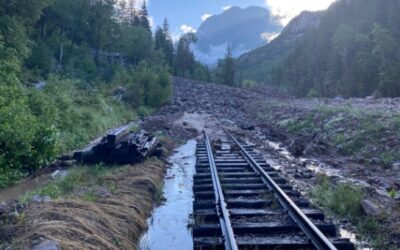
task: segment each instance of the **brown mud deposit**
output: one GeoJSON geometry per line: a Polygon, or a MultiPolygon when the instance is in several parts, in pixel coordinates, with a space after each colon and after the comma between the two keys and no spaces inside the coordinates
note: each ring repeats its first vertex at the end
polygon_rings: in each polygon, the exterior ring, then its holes
{"type": "Polygon", "coordinates": [[[348,137],[359,130],[351,116],[354,109],[357,114],[371,112],[382,118],[379,122],[388,120],[399,115],[400,99],[352,99],[348,100],[340,99],[295,99],[267,89],[238,89],[220,85],[188,80],[180,78],[174,78],[174,95],[171,102],[154,115],[144,120],[143,125],[146,130],[153,131],[161,130],[173,137],[188,139],[198,134],[198,124],[210,133],[216,133],[215,126],[219,122],[225,126],[231,128],[244,139],[255,144],[259,148],[279,166],[284,174],[301,190],[307,192],[318,183],[318,174],[332,173],[329,179],[334,183],[349,181],[357,185],[361,183],[366,195],[365,199],[379,205],[384,214],[384,219],[378,219],[381,227],[389,229],[391,241],[400,245],[399,218],[399,202],[385,194],[389,190],[399,190],[400,172],[393,168],[386,168],[373,158],[391,147],[400,148],[400,142],[393,129],[389,126],[384,133],[377,131],[381,137],[379,141],[369,140],[363,141],[367,150],[371,149],[373,153],[355,157],[351,157],[341,154],[340,149],[334,146],[328,136],[331,131],[350,131],[348,137]],[[324,114],[329,112],[334,115],[330,124],[334,129],[320,130],[320,133],[298,133],[289,131],[281,126],[282,121],[293,118],[295,124],[300,123],[311,114],[317,114],[315,119],[311,121],[317,127],[329,122],[324,119],[324,114]],[[297,156],[286,155],[269,142],[277,142],[297,156]],[[193,120],[197,121],[200,117],[204,121],[192,126],[193,120]],[[313,171],[318,168],[323,171],[313,171]]]}

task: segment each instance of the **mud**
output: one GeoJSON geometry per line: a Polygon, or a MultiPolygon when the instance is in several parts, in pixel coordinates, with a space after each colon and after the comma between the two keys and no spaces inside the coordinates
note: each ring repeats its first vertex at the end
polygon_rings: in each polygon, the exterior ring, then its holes
{"type": "MultiPolygon", "coordinates": [[[[323,108],[341,111],[349,107],[359,112],[381,112],[385,115],[390,116],[399,114],[400,99],[352,99],[348,100],[338,99],[295,99],[263,89],[252,90],[246,89],[238,89],[214,84],[175,78],[174,83],[174,95],[171,102],[154,115],[144,121],[143,126],[151,129],[160,130],[171,136],[188,139],[198,135],[205,122],[204,130],[210,133],[220,133],[215,128],[221,124],[229,128],[244,139],[256,144],[270,160],[271,165],[278,167],[289,180],[300,190],[305,194],[317,183],[317,176],[322,174],[329,176],[330,180],[334,182],[348,181],[354,184],[364,187],[367,198],[380,205],[387,212],[391,219],[386,220],[385,227],[396,229],[399,220],[400,216],[396,207],[398,202],[387,195],[388,191],[397,187],[400,172],[390,169],[384,169],[380,166],[370,166],[371,159],[365,156],[365,165],[355,158],[342,156],[339,151],[323,138],[323,134],[297,134],[286,131],[280,127],[278,123],[289,118],[307,117],[311,112],[315,112],[323,108]],[[200,115],[206,122],[196,121],[201,126],[197,127],[184,120],[192,116],[195,121],[200,115]]],[[[348,127],[342,127],[351,131],[357,128],[353,126],[351,120],[340,123],[348,127]]],[[[383,135],[389,140],[393,137],[392,133],[383,135]]],[[[391,230],[394,234],[392,239],[396,242],[396,230],[391,230]]],[[[346,229],[355,229],[346,223],[346,229]]],[[[373,148],[373,143],[367,146],[373,148]]]]}
{"type": "Polygon", "coordinates": [[[25,193],[36,189],[44,185],[48,182],[51,175],[49,174],[44,174],[37,177],[32,177],[34,178],[27,179],[16,185],[3,189],[0,190],[0,203],[5,202],[12,199],[18,199],[21,195],[25,193]]]}

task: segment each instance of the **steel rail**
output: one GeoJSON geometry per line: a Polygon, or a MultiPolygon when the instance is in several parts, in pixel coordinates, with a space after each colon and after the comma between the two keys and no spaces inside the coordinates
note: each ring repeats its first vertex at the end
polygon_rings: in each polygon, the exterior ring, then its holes
{"type": "Polygon", "coordinates": [[[216,209],[220,222],[221,230],[222,230],[223,238],[226,250],[238,250],[238,248],[234,234],[233,229],[230,222],[230,215],[225,201],[223,192],[221,184],[219,178],[217,169],[215,163],[211,146],[210,141],[208,135],[204,133],[207,152],[210,168],[211,170],[212,180],[214,188],[215,197],[216,209]]]}
{"type": "Polygon", "coordinates": [[[287,195],[276,183],[270,175],[255,161],[247,151],[236,139],[231,133],[224,128],[225,131],[237,145],[241,149],[242,153],[247,160],[256,172],[257,172],[263,177],[264,181],[270,189],[274,192],[275,196],[278,200],[282,207],[288,212],[290,216],[306,235],[315,247],[320,250],[338,250],[329,240],[310,220],[301,210],[287,195]]]}

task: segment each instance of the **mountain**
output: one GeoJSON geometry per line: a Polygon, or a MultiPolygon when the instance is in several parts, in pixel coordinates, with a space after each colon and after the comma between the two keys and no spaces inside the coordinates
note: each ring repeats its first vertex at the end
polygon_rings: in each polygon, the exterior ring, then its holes
{"type": "Polygon", "coordinates": [[[280,35],[269,43],[261,47],[244,54],[238,58],[237,63],[242,79],[264,82],[267,78],[269,66],[267,66],[273,64],[278,60],[284,57],[297,43],[301,41],[306,33],[319,25],[321,18],[324,15],[325,11],[313,12],[304,11],[298,16],[293,19],[283,30],[280,35]]]}
{"type": "Polygon", "coordinates": [[[239,61],[239,77],[243,80],[249,79],[268,84],[274,84],[285,89],[290,93],[299,97],[311,96],[336,97],[334,96],[353,97],[379,96],[386,97],[400,97],[400,14],[400,0],[338,0],[332,4],[319,20],[319,25],[304,34],[302,39],[298,40],[286,53],[277,54],[274,62],[267,63],[270,57],[275,57],[271,52],[255,56],[249,55],[262,54],[257,50],[242,57],[239,61]]]}
{"type": "Polygon", "coordinates": [[[233,55],[237,56],[265,44],[270,37],[278,33],[282,30],[282,26],[277,18],[272,15],[269,10],[261,7],[250,6],[244,9],[237,7],[232,7],[221,14],[212,16],[204,21],[199,28],[197,32],[198,41],[194,50],[196,57],[204,63],[213,64],[220,58],[224,57],[227,45],[231,46],[233,55]]]}

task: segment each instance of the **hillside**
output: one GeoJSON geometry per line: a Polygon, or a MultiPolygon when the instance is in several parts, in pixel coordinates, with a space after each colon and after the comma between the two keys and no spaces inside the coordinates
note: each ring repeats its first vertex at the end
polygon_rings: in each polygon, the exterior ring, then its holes
{"type": "Polygon", "coordinates": [[[264,83],[268,83],[268,73],[265,69],[281,58],[285,56],[296,44],[302,40],[305,34],[312,29],[318,27],[321,17],[326,13],[322,11],[318,12],[312,12],[304,11],[290,22],[283,30],[279,36],[268,44],[244,54],[238,58],[237,63],[242,78],[244,79],[256,81],[264,83]]]}
{"type": "Polygon", "coordinates": [[[218,58],[222,58],[226,51],[226,46],[229,44],[232,48],[233,54],[237,56],[257,47],[261,46],[267,42],[265,36],[281,32],[282,26],[278,21],[267,9],[253,6],[243,9],[236,7],[232,7],[221,14],[212,16],[202,23],[197,32],[198,41],[195,51],[196,56],[200,61],[212,64],[216,62],[218,58]]]}
{"type": "Polygon", "coordinates": [[[273,83],[300,97],[309,96],[324,96],[331,97],[339,95],[346,97],[386,96],[392,97],[400,95],[400,87],[397,80],[400,75],[399,55],[400,35],[400,18],[398,14],[400,10],[400,2],[393,0],[374,1],[370,0],[347,0],[333,3],[321,19],[319,26],[305,35],[301,42],[296,45],[286,56],[280,58],[278,63],[257,65],[262,69],[258,71],[247,70],[246,77],[269,84],[273,83]]]}

